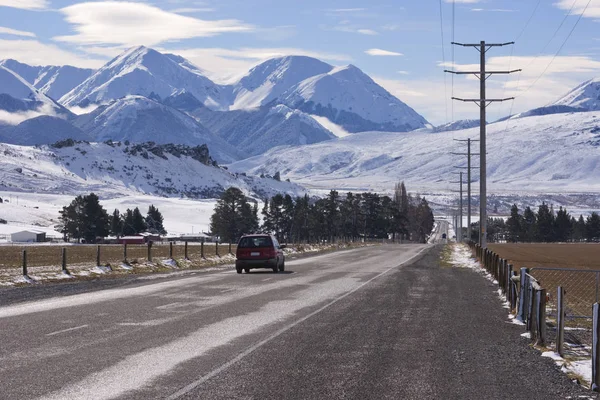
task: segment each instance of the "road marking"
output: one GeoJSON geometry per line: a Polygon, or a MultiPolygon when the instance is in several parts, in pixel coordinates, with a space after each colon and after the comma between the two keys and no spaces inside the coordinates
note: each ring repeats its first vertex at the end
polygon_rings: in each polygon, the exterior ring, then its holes
{"type": "Polygon", "coordinates": [[[230,292],[236,290],[236,288],[228,288],[230,289],[225,289],[220,291],[220,293],[225,293],[230,292]]]}
{"type": "Polygon", "coordinates": [[[264,282],[274,279],[272,278],[265,278],[267,279],[263,279],[262,282],[264,282]]]}
{"type": "Polygon", "coordinates": [[[406,264],[410,262],[422,253],[423,251],[431,248],[430,246],[426,246],[413,256],[407,260],[396,266],[390,268],[382,272],[355,288],[336,298],[317,310],[294,322],[284,327],[265,339],[252,346],[234,358],[178,391],[165,399],[170,400],[175,400],[185,395],[213,377],[226,370],[272,340],[303,322],[316,315],[343,299],[354,293],[378,278],[386,274],[390,271],[406,264]]]}
{"type": "Polygon", "coordinates": [[[85,328],[86,328],[90,325],[84,325],[76,327],[75,327],[62,330],[46,334],[46,336],[52,336],[60,334],[85,328]]]}

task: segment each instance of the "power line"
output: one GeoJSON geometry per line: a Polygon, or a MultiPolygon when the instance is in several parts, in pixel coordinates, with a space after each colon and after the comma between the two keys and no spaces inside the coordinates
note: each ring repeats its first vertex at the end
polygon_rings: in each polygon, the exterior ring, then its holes
{"type": "Polygon", "coordinates": [[[544,70],[541,75],[538,76],[535,80],[522,94],[526,93],[543,77],[555,60],[562,50],[573,33],[590,5],[592,0],[588,0],[588,2],[582,12],[579,16],[576,22],[563,42],[549,63],[544,70]]]}
{"type": "MultiPolygon", "coordinates": [[[[443,11],[442,0],[439,0],[440,25],[441,38],[442,50],[442,58],[444,67],[446,63],[445,58],[444,34],[443,23],[443,11]]],[[[445,109],[446,123],[448,123],[448,107],[447,84],[447,78],[445,73],[444,75],[445,97],[445,109]]]]}

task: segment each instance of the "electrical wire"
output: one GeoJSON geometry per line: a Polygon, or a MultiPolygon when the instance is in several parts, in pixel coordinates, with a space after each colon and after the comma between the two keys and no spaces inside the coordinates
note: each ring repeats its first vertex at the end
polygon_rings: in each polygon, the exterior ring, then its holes
{"type": "Polygon", "coordinates": [[[521,95],[526,93],[543,77],[555,60],[562,50],[573,33],[586,12],[590,5],[592,0],[588,0],[587,4],[582,12],[579,16],[576,22],[563,42],[549,63],[544,70],[534,81],[521,95]]]}
{"type": "MultiPolygon", "coordinates": [[[[442,0],[439,0],[440,25],[441,38],[442,50],[442,58],[444,67],[446,63],[445,58],[444,32],[443,25],[443,11],[442,0]]],[[[445,97],[445,109],[446,125],[448,122],[448,111],[447,82],[447,78],[445,73],[444,75],[445,97]]]]}

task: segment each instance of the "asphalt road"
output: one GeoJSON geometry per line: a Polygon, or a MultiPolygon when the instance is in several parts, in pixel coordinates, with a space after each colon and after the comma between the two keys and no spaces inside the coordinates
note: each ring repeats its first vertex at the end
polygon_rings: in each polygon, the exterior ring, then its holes
{"type": "Polygon", "coordinates": [[[287,262],[286,273],[256,272],[239,275],[232,270],[153,280],[115,288],[0,307],[0,399],[155,399],[450,399],[549,399],[588,394],[561,374],[549,359],[543,359],[518,336],[522,329],[506,322],[506,315],[490,284],[473,271],[439,267],[439,245],[385,245],[330,254],[287,262]]]}

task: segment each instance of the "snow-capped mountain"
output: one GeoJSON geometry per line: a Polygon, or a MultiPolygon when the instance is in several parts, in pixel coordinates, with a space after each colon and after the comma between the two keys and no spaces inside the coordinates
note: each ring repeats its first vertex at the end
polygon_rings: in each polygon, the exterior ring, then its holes
{"type": "Polygon", "coordinates": [[[94,73],[92,69],[77,68],[72,66],[31,66],[11,59],[0,61],[0,66],[4,66],[17,74],[42,93],[56,100],[60,99],[65,94],[80,84],[94,73]]]}
{"type": "Polygon", "coordinates": [[[200,120],[202,124],[239,150],[246,157],[263,153],[271,148],[284,145],[293,146],[315,143],[335,138],[331,132],[318,123],[310,116],[300,111],[291,109],[284,105],[270,106],[259,108],[261,109],[217,112],[202,108],[192,114],[200,120]]]}
{"type": "Polygon", "coordinates": [[[45,115],[41,115],[24,121],[15,126],[0,127],[0,142],[21,145],[36,145],[52,143],[62,140],[69,139],[90,141],[94,140],[93,136],[84,132],[73,125],[68,121],[62,118],[45,115]]]}
{"type": "Polygon", "coordinates": [[[479,120],[467,119],[465,120],[460,120],[448,123],[438,126],[433,129],[434,132],[443,132],[454,131],[458,130],[467,129],[479,126],[480,123],[479,120]]]}
{"type": "Polygon", "coordinates": [[[297,84],[308,78],[330,72],[334,67],[314,58],[303,56],[287,56],[268,60],[253,68],[237,83],[232,86],[232,104],[230,109],[234,110],[241,109],[256,108],[268,104],[297,84]]]}
{"type": "Polygon", "coordinates": [[[562,106],[566,106],[583,109],[587,111],[600,110],[600,78],[594,78],[596,79],[591,79],[583,83],[572,90],[560,99],[553,103],[553,105],[562,106]]]}
{"type": "Polygon", "coordinates": [[[293,87],[280,96],[280,100],[291,108],[298,109],[310,114],[314,114],[325,117],[350,132],[359,132],[371,130],[405,132],[425,127],[428,122],[411,108],[377,84],[367,75],[353,65],[334,68],[329,72],[306,79],[293,87]]]}
{"type": "MultiPolygon", "coordinates": [[[[457,188],[449,183],[456,180],[455,166],[466,166],[466,158],[450,154],[464,150],[453,139],[478,138],[479,128],[454,131],[453,136],[424,131],[404,133],[366,132],[298,148],[274,149],[262,155],[237,162],[228,167],[233,171],[246,171],[256,174],[281,172],[281,176],[314,188],[346,190],[370,190],[391,191],[397,181],[404,180],[408,186],[420,191],[449,191],[457,188]]],[[[556,114],[523,118],[487,125],[487,150],[488,192],[493,193],[567,193],[600,192],[600,112],[581,112],[583,113],[556,114]]]]}
{"type": "Polygon", "coordinates": [[[172,143],[176,144],[195,145],[207,144],[215,158],[221,162],[229,162],[240,158],[237,151],[223,140],[213,134],[193,118],[183,112],[167,106],[145,97],[131,95],[113,101],[106,105],[100,106],[91,113],[79,116],[74,122],[76,126],[94,137],[96,141],[116,140],[137,143],[152,141],[161,144],[172,143]]]}
{"type": "Polygon", "coordinates": [[[30,112],[37,113],[37,115],[31,114],[30,118],[41,114],[52,115],[60,115],[64,117],[72,117],[72,113],[50,98],[39,91],[17,74],[4,66],[0,66],[0,109],[10,113],[21,112],[30,112]]]}
{"type": "Polygon", "coordinates": [[[306,191],[301,187],[292,183],[231,173],[212,164],[208,149],[204,146],[193,147],[170,145],[158,145],[151,143],[125,145],[124,143],[91,143],[67,141],[53,146],[30,147],[0,144],[0,190],[27,192],[37,192],[74,195],[93,191],[105,197],[111,197],[135,194],[150,194],[169,197],[216,198],[228,187],[236,186],[257,200],[278,193],[288,193],[292,195],[302,195],[306,191]]]}
{"type": "Polygon", "coordinates": [[[222,101],[219,87],[203,75],[200,70],[184,59],[173,55],[164,55],[152,49],[141,46],[127,51],[112,60],[97,71],[90,77],[61,98],[60,102],[67,106],[86,106],[90,103],[103,103],[129,95],[139,95],[148,97],[153,93],[161,98],[165,98],[183,89],[191,93],[205,105],[212,108],[218,109],[222,108],[222,101]]]}

